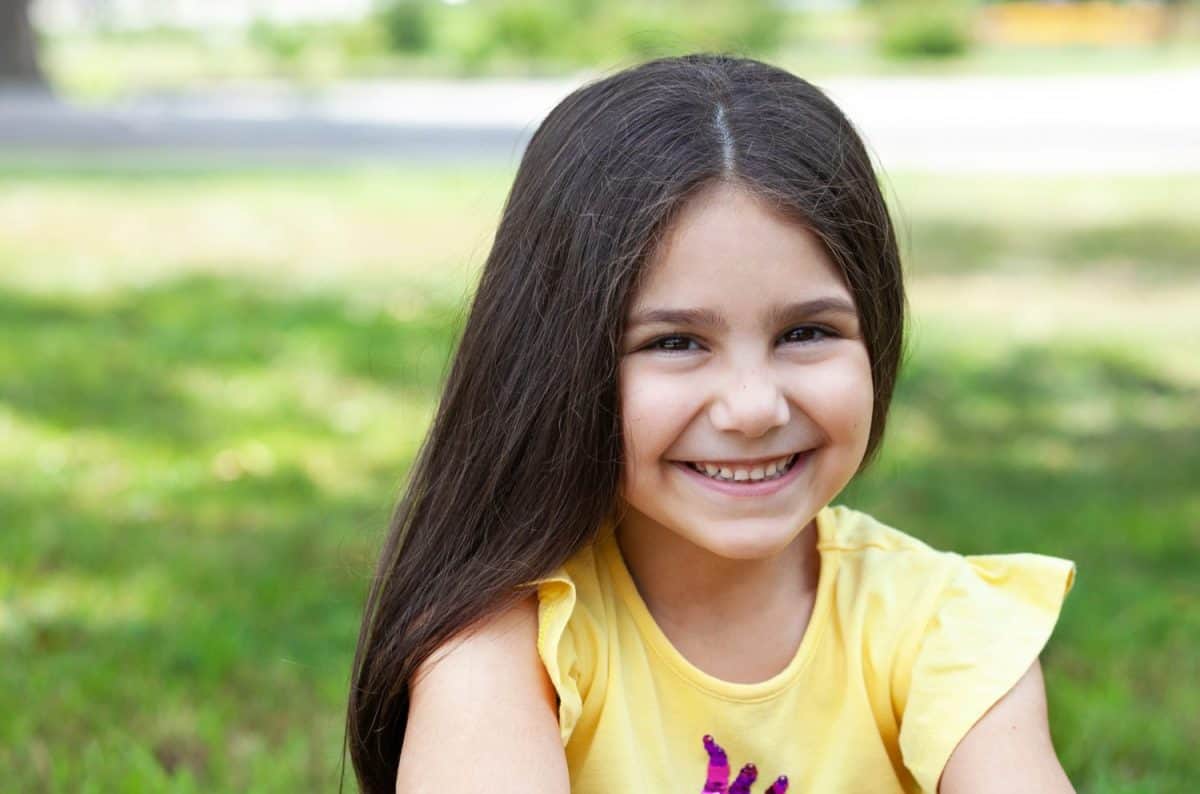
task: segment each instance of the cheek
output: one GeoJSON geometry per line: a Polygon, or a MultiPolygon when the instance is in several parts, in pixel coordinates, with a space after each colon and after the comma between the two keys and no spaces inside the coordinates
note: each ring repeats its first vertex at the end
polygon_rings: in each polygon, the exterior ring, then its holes
{"type": "Polygon", "coordinates": [[[651,460],[664,454],[682,430],[680,424],[685,414],[676,383],[671,378],[657,377],[652,373],[630,367],[623,370],[620,399],[623,435],[627,460],[631,466],[639,460],[651,460]]]}
{"type": "Polygon", "coordinates": [[[874,400],[869,364],[865,349],[831,361],[818,372],[808,372],[803,391],[806,396],[805,405],[820,413],[818,420],[829,434],[843,442],[869,433],[874,400]]]}
{"type": "Polygon", "coordinates": [[[869,359],[864,347],[853,360],[847,362],[846,371],[843,376],[843,390],[844,398],[843,413],[848,432],[860,437],[861,445],[865,447],[866,439],[870,431],[874,402],[874,394],[869,359]]]}

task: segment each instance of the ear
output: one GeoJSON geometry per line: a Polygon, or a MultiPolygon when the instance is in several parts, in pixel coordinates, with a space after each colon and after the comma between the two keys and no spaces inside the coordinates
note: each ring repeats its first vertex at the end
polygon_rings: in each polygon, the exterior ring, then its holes
{"type": "Polygon", "coordinates": [[[1039,659],[1035,661],[1019,681],[977,721],[955,748],[942,774],[938,787],[938,794],[999,794],[1016,791],[1026,794],[1076,794],[1062,767],[1052,744],[1043,676],[1039,659]]]}

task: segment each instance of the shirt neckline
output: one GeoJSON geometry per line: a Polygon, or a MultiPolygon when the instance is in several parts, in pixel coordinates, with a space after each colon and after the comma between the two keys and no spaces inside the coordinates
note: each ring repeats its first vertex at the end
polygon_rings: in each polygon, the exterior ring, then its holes
{"type": "Polygon", "coordinates": [[[809,663],[829,621],[829,607],[837,557],[828,547],[833,536],[835,519],[831,505],[826,505],[815,516],[820,570],[812,614],[796,652],[785,668],[767,680],[751,683],[730,682],[711,675],[693,665],[674,646],[656,622],[638,591],[623,557],[612,524],[597,544],[613,578],[615,588],[638,628],[646,644],[678,675],[689,684],[712,695],[729,701],[754,702],[770,698],[791,685],[809,663]]]}

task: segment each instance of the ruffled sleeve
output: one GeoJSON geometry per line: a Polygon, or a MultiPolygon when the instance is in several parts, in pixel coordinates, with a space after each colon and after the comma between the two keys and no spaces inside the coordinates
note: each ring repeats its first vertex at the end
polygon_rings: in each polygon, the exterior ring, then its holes
{"type": "Polygon", "coordinates": [[[539,602],[537,650],[557,693],[559,701],[559,720],[562,743],[565,747],[582,713],[582,698],[579,685],[581,661],[573,631],[569,630],[569,623],[577,601],[575,585],[565,570],[561,568],[551,576],[536,582],[539,602]]]}
{"type": "Polygon", "coordinates": [[[943,769],[954,749],[976,722],[1015,685],[1038,657],[1053,631],[1065,598],[1074,584],[1076,566],[1071,560],[1036,554],[1015,554],[964,556],[951,554],[952,562],[944,589],[931,605],[932,612],[900,653],[894,675],[898,688],[897,704],[901,712],[899,744],[903,760],[923,792],[935,792],[943,769]]]}

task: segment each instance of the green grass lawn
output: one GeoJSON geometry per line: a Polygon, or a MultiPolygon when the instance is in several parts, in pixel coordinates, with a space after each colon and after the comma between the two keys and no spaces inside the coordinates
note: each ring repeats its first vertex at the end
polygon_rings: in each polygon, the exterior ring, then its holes
{"type": "MultiPolygon", "coordinates": [[[[428,420],[470,286],[487,252],[510,172],[373,170],[188,172],[60,170],[0,165],[0,656],[0,781],[15,791],[328,791],[336,786],[349,664],[374,553],[428,420]]],[[[1043,657],[1056,747],[1078,791],[1111,794],[1192,792],[1200,770],[1193,742],[1200,730],[1200,344],[1200,236],[1194,223],[1200,177],[1006,179],[893,174],[888,185],[903,229],[913,316],[911,354],[898,391],[885,454],[873,471],[839,498],[940,547],[971,553],[1037,552],[1075,559],[1080,575],[1043,657]]]]}

